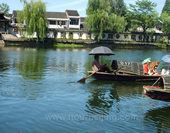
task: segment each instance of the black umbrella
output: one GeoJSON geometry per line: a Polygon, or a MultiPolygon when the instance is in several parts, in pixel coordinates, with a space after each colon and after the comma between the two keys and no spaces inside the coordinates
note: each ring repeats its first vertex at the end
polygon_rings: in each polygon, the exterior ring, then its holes
{"type": "Polygon", "coordinates": [[[97,47],[91,50],[89,54],[90,55],[109,55],[107,56],[111,55],[115,55],[112,50],[107,47],[103,46],[98,46],[100,47],[97,47]]]}

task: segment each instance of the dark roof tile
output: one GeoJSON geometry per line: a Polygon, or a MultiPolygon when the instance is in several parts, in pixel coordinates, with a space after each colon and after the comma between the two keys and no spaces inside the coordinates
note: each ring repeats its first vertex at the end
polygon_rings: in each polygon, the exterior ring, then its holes
{"type": "Polygon", "coordinates": [[[85,17],[80,17],[80,22],[83,23],[85,22],[85,17]]]}
{"type": "Polygon", "coordinates": [[[66,13],[64,12],[47,12],[46,14],[47,18],[67,18],[66,15],[66,13]]]}
{"type": "Polygon", "coordinates": [[[13,10],[14,19],[15,17],[16,19],[17,15],[18,10],[13,10]]]}
{"type": "Polygon", "coordinates": [[[66,10],[66,11],[69,17],[70,16],[79,16],[79,12],[78,14],[77,10],[66,10]]]}

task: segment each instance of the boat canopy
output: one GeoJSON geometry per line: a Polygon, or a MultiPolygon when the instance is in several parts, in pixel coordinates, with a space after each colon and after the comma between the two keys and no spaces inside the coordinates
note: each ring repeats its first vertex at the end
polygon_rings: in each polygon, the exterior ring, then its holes
{"type": "Polygon", "coordinates": [[[170,89],[170,76],[161,76],[163,81],[164,89],[170,89]]]}

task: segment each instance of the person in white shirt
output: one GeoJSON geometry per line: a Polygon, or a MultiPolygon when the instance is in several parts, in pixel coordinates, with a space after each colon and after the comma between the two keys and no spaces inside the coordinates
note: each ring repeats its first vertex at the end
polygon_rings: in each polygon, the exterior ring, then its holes
{"type": "Polygon", "coordinates": [[[162,75],[170,75],[170,64],[169,62],[168,70],[164,69],[162,69],[161,74],[162,75]]]}
{"type": "Polygon", "coordinates": [[[105,64],[101,66],[99,62],[99,55],[95,55],[94,58],[95,59],[92,64],[92,70],[97,72],[98,71],[103,72],[107,71],[108,73],[112,73],[111,72],[107,65],[105,64]]]}

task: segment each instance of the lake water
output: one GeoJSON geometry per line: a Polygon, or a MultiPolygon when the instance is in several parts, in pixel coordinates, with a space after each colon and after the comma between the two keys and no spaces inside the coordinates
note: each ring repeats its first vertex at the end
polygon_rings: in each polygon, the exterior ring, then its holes
{"type": "MultiPolygon", "coordinates": [[[[170,103],[151,99],[142,93],[143,89],[141,86],[154,83],[121,82],[111,81],[101,81],[91,78],[87,79],[85,84],[76,82],[87,75],[87,70],[91,70],[91,64],[93,60],[93,56],[88,55],[90,49],[48,49],[26,48],[6,47],[0,49],[0,133],[71,133],[93,133],[134,132],[144,133],[157,132],[170,132],[170,103]]],[[[169,53],[169,51],[151,50],[135,50],[113,49],[115,55],[111,56],[102,57],[102,63],[111,64],[112,59],[120,60],[124,60],[141,62],[146,58],[151,57],[152,61],[159,60],[161,62],[158,69],[159,71],[163,68],[167,68],[167,64],[160,60],[162,56],[169,53]]]]}

